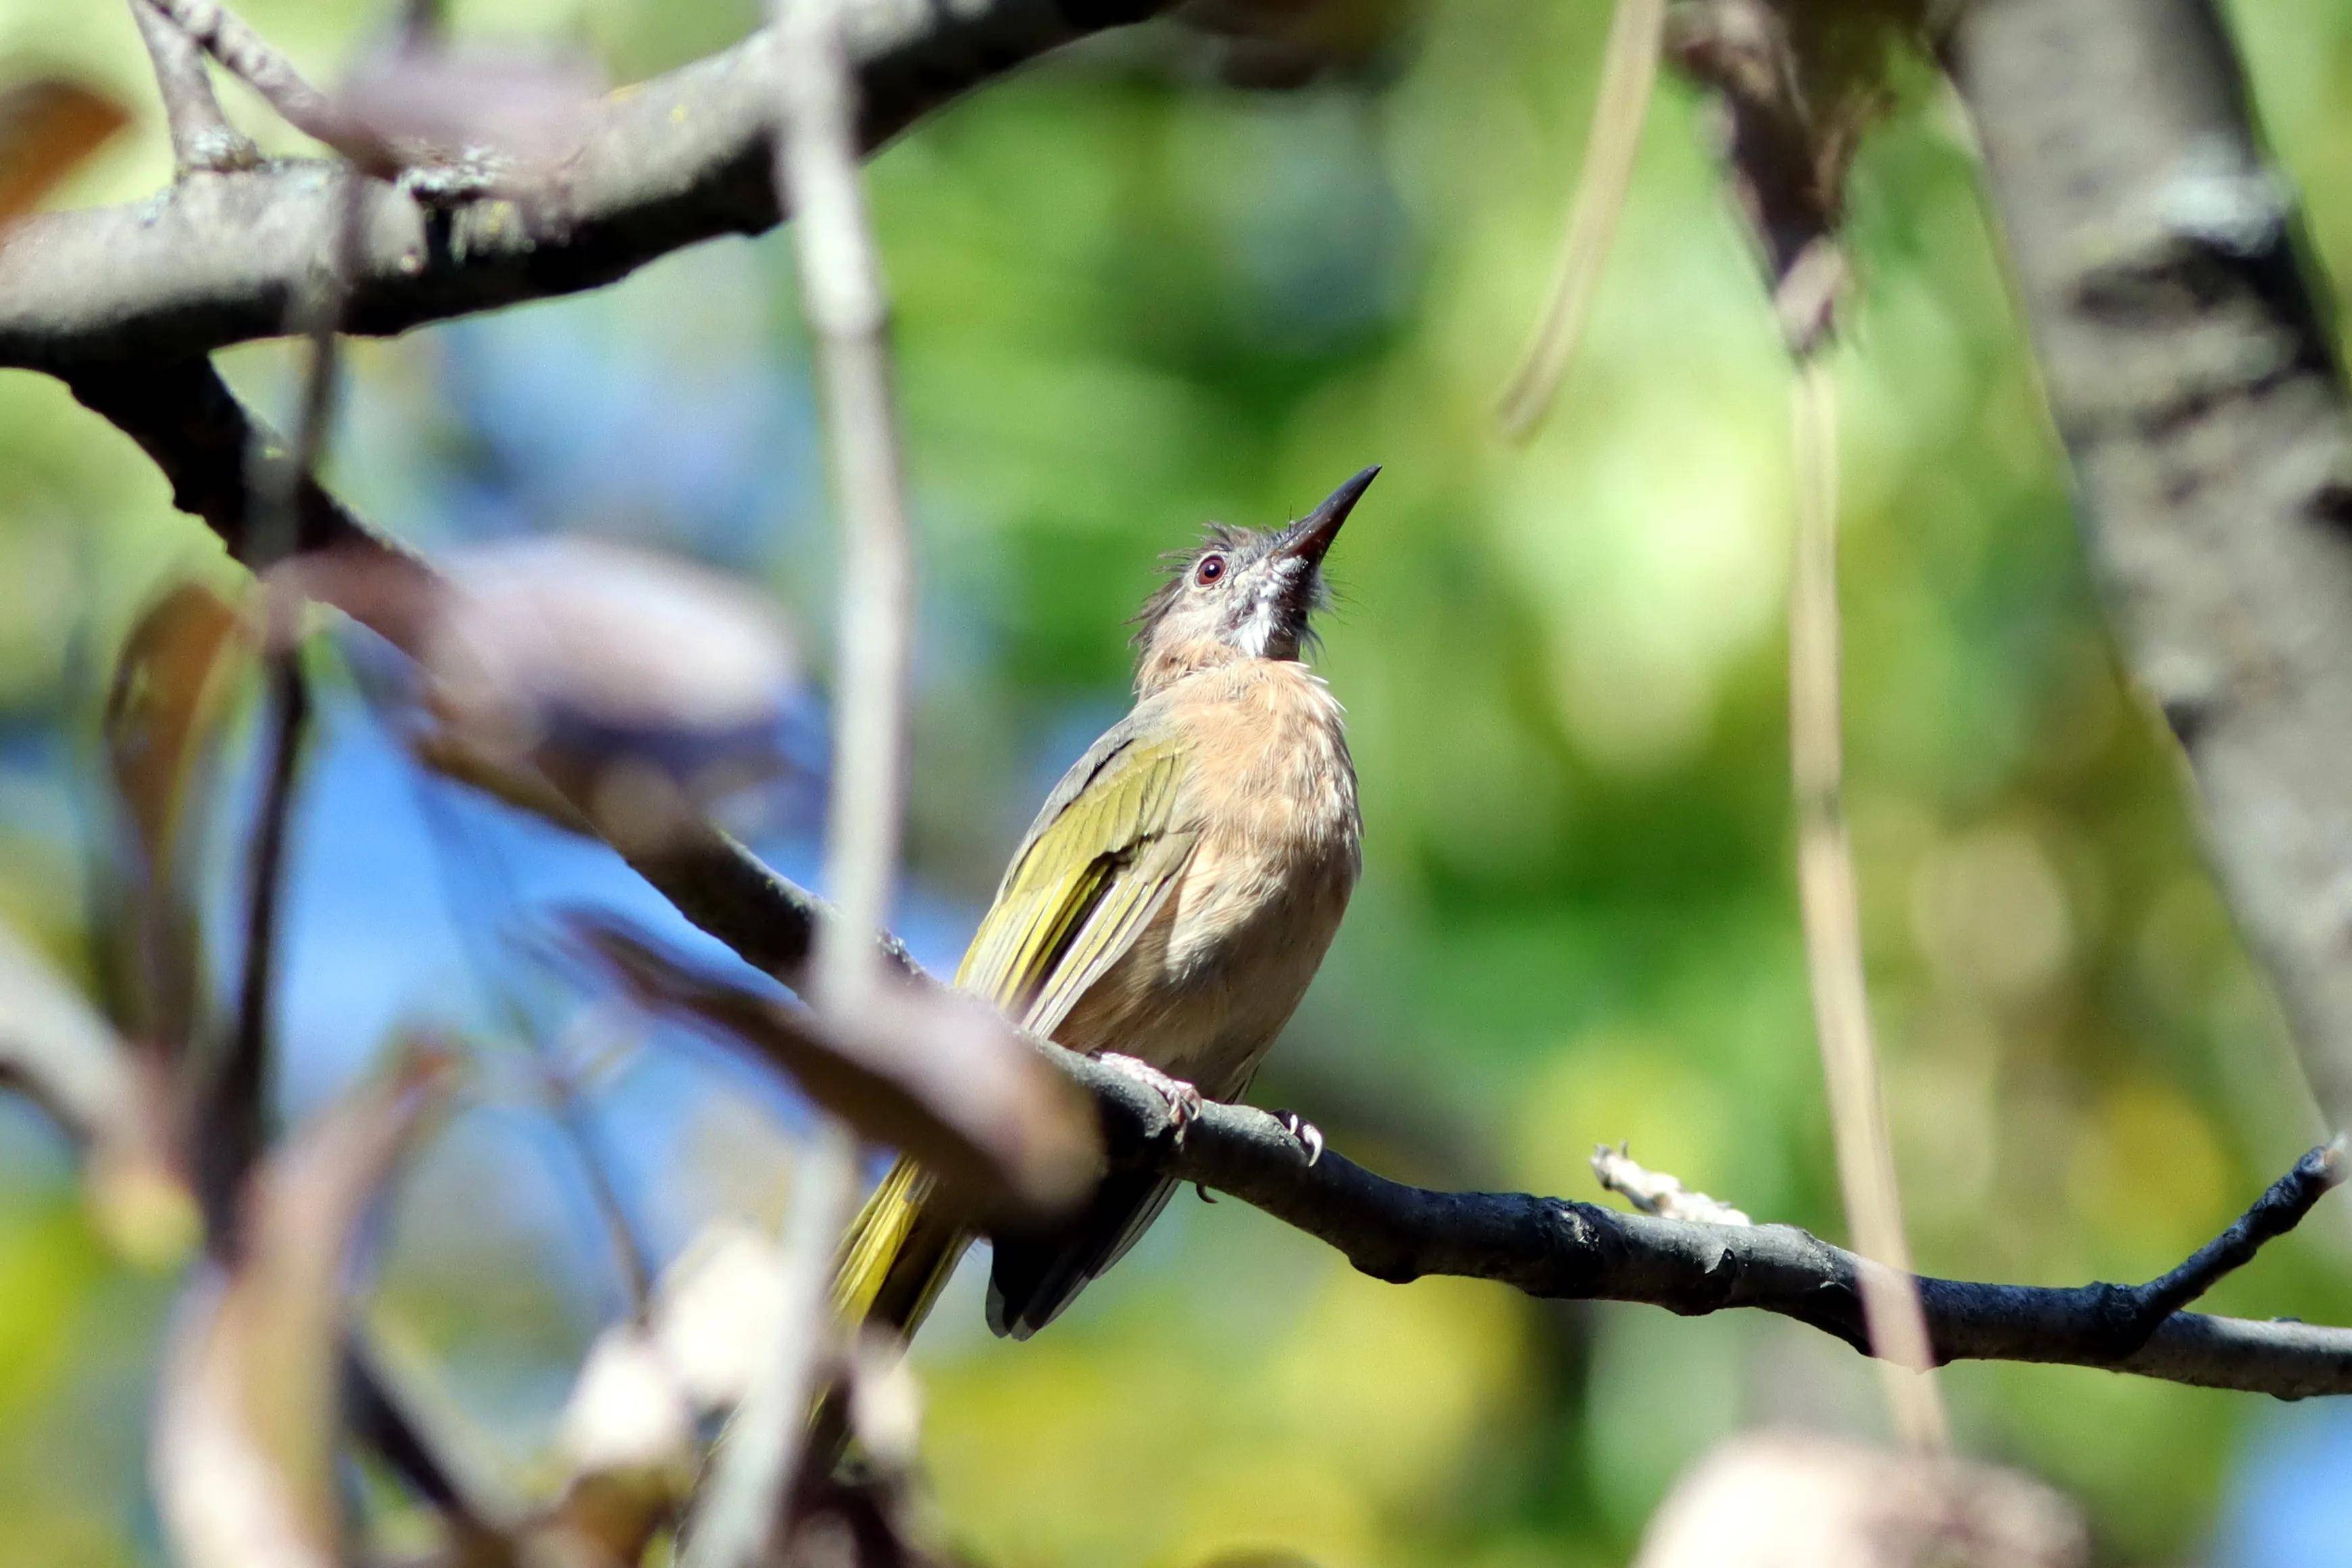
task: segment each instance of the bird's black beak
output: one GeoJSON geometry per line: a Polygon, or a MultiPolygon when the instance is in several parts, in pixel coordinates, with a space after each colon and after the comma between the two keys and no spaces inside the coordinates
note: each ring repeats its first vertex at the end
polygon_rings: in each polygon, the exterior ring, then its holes
{"type": "Polygon", "coordinates": [[[1291,528],[1278,548],[1278,554],[1303,559],[1312,565],[1319,563],[1352,510],[1381,468],[1374,464],[1349,479],[1312,512],[1291,528]]]}

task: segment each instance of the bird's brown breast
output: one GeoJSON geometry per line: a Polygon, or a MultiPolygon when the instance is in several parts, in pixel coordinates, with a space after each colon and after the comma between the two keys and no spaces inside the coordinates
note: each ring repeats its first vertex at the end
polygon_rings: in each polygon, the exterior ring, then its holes
{"type": "Polygon", "coordinates": [[[1087,992],[1056,1036],[1079,1049],[1109,1049],[1141,1058],[1220,1098],[1237,1094],[1304,994],[1341,920],[1360,867],[1360,816],[1339,705],[1321,681],[1294,660],[1252,660],[1188,676],[1171,695],[1191,760],[1179,815],[1197,834],[1197,845],[1168,901],[1126,954],[1087,992]]]}

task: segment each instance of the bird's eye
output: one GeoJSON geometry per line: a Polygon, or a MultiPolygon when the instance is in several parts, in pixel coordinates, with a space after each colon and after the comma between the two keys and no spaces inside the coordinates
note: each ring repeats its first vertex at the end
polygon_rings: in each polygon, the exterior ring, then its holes
{"type": "Polygon", "coordinates": [[[1221,553],[1211,553],[1203,558],[1196,568],[1195,576],[1198,583],[1204,586],[1213,584],[1223,577],[1226,569],[1226,558],[1221,553]]]}

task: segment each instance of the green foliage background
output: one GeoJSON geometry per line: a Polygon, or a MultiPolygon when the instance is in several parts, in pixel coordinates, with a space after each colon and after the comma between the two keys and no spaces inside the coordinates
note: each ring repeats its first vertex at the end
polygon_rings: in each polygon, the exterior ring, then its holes
{"type": "MultiPolygon", "coordinates": [[[[1551,420],[1524,449],[1496,437],[1490,409],[1542,297],[1592,94],[1601,8],[1445,0],[1414,18],[1369,77],[1276,95],[1173,78],[1125,41],[1024,75],[931,120],[873,165],[872,194],[892,277],[926,594],[912,874],[972,919],[1045,783],[1124,699],[1124,618],[1199,520],[1288,517],[1368,460],[1388,467],[1333,563],[1344,595],[1318,662],[1348,705],[1368,825],[1368,873],[1340,942],[1258,1097],[1303,1109],[1354,1155],[1405,1177],[1595,1196],[1584,1157],[1603,1139],[1759,1215],[1842,1235],[1794,917],[1783,722],[1789,378],[1686,90],[1663,89],[1591,333],[1551,420]]],[[[1923,74],[1860,162],[1852,227],[1861,287],[1835,363],[1843,413],[1850,780],[1874,1002],[1916,1255],[1935,1272],[2040,1282],[2143,1278],[2176,1262],[2291,1162],[2316,1128],[2277,1022],[2198,862],[2177,765],[2107,649],[1956,105],[1923,74]]],[[[969,1271],[921,1348],[936,1515],[950,1540],[992,1564],[1193,1564],[1286,1550],[1325,1565],[1617,1563],[1677,1471],[1726,1433],[1769,1421],[1877,1433],[1874,1386],[1850,1352],[1779,1321],[1538,1304],[1468,1282],[1380,1286],[1244,1205],[1185,1203],[1084,1307],[1030,1345],[989,1341],[969,1271]]],[[[109,1258],[84,1219],[61,1156],[21,1118],[0,1129],[0,1563],[110,1563],[152,1558],[140,1426],[171,1284],[109,1258]]],[[[44,378],[0,376],[0,704],[25,722],[87,726],[74,666],[170,574],[221,568],[134,450],[44,378]]],[[[1968,1450],[2039,1470],[2085,1500],[2116,1561],[2194,1557],[2260,1402],[2076,1371],[1964,1365],[1946,1374],[1968,1450]]],[[[549,1441],[546,1391],[593,1324],[557,1240],[517,1247],[440,1233],[502,1132],[469,1122],[415,1176],[400,1226],[415,1240],[378,1315],[449,1361],[520,1458],[549,1441]]],[[[716,245],[595,298],[532,308],[536,327],[694,385],[780,363],[806,395],[782,246],[716,245]]],[[[2261,106],[2335,271],[2352,263],[2352,6],[2248,0],[2237,9],[2261,106]]],[[[467,439],[438,384],[439,333],[362,348],[337,479],[374,519],[419,536],[414,479],[467,439]]],[[[139,200],[168,174],[131,25],[118,4],[0,0],[0,54],[89,74],[147,115],[68,199],[139,200]]],[[[725,0],[479,0],[456,8],[468,31],[584,38],[626,80],[740,36],[754,8],[725,0]]],[[[0,772],[0,909],[70,958],[83,917],[58,800],[0,772]]],[[[773,1207],[784,1162],[772,1118],[710,1105],[679,1158],[637,1172],[687,1210],[773,1207]]],[[[2328,1215],[2222,1289],[2222,1310],[2352,1320],[2341,1217],[2328,1215]]],[[[350,0],[251,0],[247,16],[323,76],[383,17],[350,0]]],[[[831,560],[817,512],[750,552],[819,640],[831,560]]],[[[229,355],[232,376],[283,407],[284,360],[267,347],[229,355]]]]}

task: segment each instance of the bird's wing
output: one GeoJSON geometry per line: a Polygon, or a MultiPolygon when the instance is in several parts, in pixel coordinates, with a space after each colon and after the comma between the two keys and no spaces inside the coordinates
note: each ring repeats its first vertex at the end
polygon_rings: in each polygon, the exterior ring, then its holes
{"type": "Polygon", "coordinates": [[[957,984],[988,998],[1011,1018],[1049,1036],[1091,984],[1129,948],[1176,885],[1198,835],[1179,811],[1189,752],[1157,704],[1147,703],[1107,734],[1065,775],[1033,824],[958,972],[957,984]]]}

